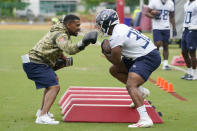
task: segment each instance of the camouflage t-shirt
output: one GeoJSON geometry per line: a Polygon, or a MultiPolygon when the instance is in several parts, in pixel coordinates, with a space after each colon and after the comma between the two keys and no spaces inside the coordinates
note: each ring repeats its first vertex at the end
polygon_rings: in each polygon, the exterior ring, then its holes
{"type": "Polygon", "coordinates": [[[49,32],[29,51],[29,56],[31,61],[32,60],[34,62],[47,64],[48,65],[52,67],[54,66],[57,60],[61,55],[63,52],[64,50],[67,54],[72,55],[77,53],[80,51],[77,46],[76,44],[72,44],[71,39],[70,41],[70,36],[67,30],[63,24],[63,23],[58,22],[57,24],[53,25],[49,32]]]}

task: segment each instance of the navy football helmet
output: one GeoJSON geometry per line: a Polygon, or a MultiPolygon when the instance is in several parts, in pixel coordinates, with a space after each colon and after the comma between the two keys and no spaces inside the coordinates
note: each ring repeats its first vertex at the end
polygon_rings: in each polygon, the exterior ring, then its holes
{"type": "Polygon", "coordinates": [[[96,17],[96,22],[97,26],[99,26],[101,30],[101,32],[105,33],[103,34],[108,34],[109,27],[116,24],[119,24],[119,20],[117,12],[111,9],[105,9],[101,11],[101,13],[100,11],[96,17]]]}
{"type": "Polygon", "coordinates": [[[168,0],[161,0],[162,4],[165,4],[167,1],[168,0]]]}

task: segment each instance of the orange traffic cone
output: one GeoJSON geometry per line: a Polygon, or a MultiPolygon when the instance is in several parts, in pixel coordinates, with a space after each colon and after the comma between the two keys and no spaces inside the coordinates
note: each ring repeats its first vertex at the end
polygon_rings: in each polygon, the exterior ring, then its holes
{"type": "Polygon", "coordinates": [[[161,77],[158,77],[157,80],[156,85],[159,86],[160,86],[161,81],[161,77]]]}
{"type": "Polygon", "coordinates": [[[168,91],[169,93],[174,92],[172,83],[169,83],[168,87],[168,91]]]}
{"type": "Polygon", "coordinates": [[[168,89],[168,82],[166,80],[163,85],[163,88],[162,89],[167,91],[168,89]]]}
{"type": "Polygon", "coordinates": [[[160,88],[163,88],[163,85],[165,80],[162,78],[161,77],[160,86],[159,84],[160,88]]]}

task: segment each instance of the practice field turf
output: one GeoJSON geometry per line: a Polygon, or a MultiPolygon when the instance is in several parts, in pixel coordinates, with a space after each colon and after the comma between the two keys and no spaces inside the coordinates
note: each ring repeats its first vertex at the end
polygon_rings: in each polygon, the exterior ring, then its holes
{"type": "MultiPolygon", "coordinates": [[[[127,127],[129,123],[96,123],[66,122],[62,122],[62,118],[58,103],[59,100],[69,86],[89,86],[120,87],[125,88],[123,84],[114,79],[108,72],[108,68],[110,67],[110,63],[101,55],[101,48],[97,45],[92,45],[88,47],[82,52],[73,56],[74,60],[74,66],[57,71],[59,78],[61,90],[51,110],[57,120],[61,121],[61,123],[58,125],[39,125],[34,123],[35,119],[35,113],[41,104],[42,90],[36,90],[33,82],[27,79],[23,70],[20,56],[28,52],[35,44],[48,30],[38,27],[38,29],[14,29],[0,28],[0,82],[1,86],[0,97],[0,131],[127,131],[131,130],[162,131],[197,131],[197,126],[196,122],[197,118],[197,81],[191,81],[181,80],[180,78],[184,73],[176,70],[166,71],[162,71],[161,66],[150,76],[154,81],[159,76],[170,82],[172,82],[176,93],[188,101],[182,101],[167,93],[148,81],[143,85],[151,91],[151,96],[148,98],[156,108],[156,110],[163,113],[162,118],[164,122],[163,124],[155,124],[152,128],[142,129],[128,129],[127,127]]],[[[177,45],[170,45],[170,63],[173,56],[179,56],[181,52],[177,45]]],[[[75,38],[73,42],[80,40],[75,38]]],[[[151,36],[151,33],[146,35],[151,36]]]]}

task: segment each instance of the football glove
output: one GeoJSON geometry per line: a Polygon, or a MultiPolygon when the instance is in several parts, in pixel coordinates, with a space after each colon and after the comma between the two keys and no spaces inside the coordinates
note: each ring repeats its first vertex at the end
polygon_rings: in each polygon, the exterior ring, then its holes
{"type": "Polygon", "coordinates": [[[97,40],[98,32],[96,31],[93,31],[86,33],[83,38],[82,41],[80,41],[77,45],[79,50],[82,50],[91,43],[94,44],[95,44],[97,40]]]}
{"type": "Polygon", "coordinates": [[[160,14],[155,14],[154,17],[156,20],[160,20],[161,19],[160,14]]]}
{"type": "Polygon", "coordinates": [[[64,67],[72,66],[73,65],[73,61],[72,57],[63,58],[61,57],[59,58],[58,59],[54,67],[53,68],[55,71],[64,67]]]}

